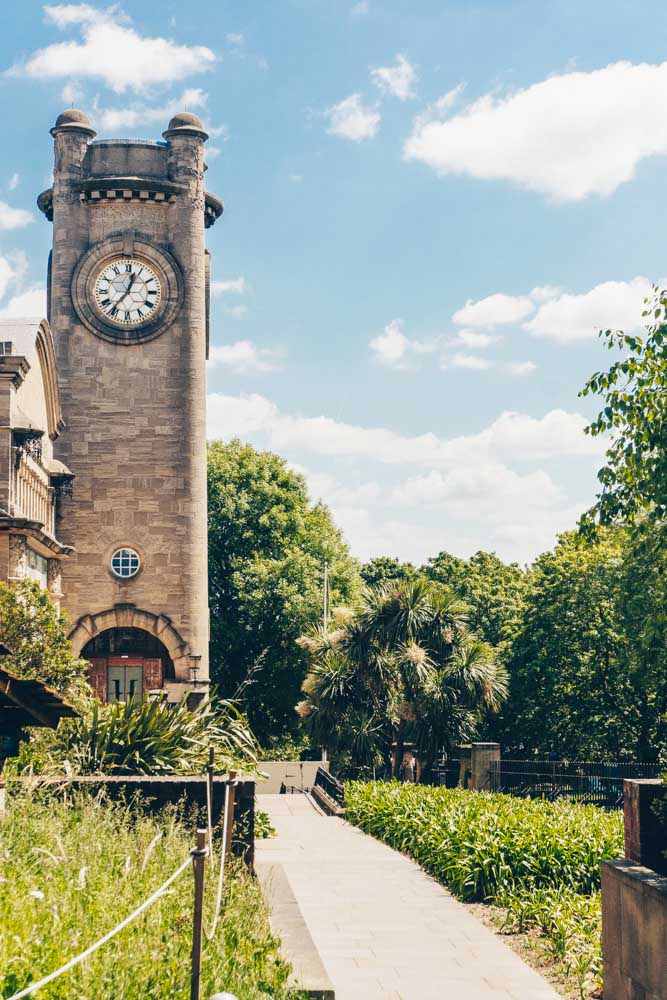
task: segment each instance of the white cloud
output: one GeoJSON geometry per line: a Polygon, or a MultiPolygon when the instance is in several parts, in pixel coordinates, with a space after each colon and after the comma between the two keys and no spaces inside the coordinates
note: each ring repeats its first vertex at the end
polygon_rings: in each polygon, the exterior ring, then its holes
{"type": "Polygon", "coordinates": [[[462,344],[470,349],[483,349],[489,346],[499,338],[487,333],[483,333],[473,330],[463,329],[458,332],[454,341],[462,344]]]}
{"type": "Polygon", "coordinates": [[[9,259],[3,256],[0,256],[0,299],[2,299],[15,279],[16,275],[15,269],[9,259]]]}
{"type": "Polygon", "coordinates": [[[484,464],[467,467],[458,467],[446,473],[436,470],[409,478],[398,485],[393,492],[393,498],[402,504],[428,506],[440,506],[445,502],[465,508],[473,501],[478,513],[493,511],[501,503],[521,502],[525,506],[544,508],[563,501],[563,492],[546,472],[541,470],[520,474],[500,463],[490,461],[484,464]]]}
{"type": "Polygon", "coordinates": [[[401,365],[409,348],[410,340],[402,333],[400,320],[394,320],[385,326],[383,334],[377,336],[370,341],[370,349],[379,363],[390,367],[397,367],[401,365]]]}
{"type": "Polygon", "coordinates": [[[5,202],[0,200],[0,231],[10,230],[23,227],[33,221],[33,214],[25,209],[15,208],[5,202]]]}
{"type": "Polygon", "coordinates": [[[369,12],[369,0],[358,0],[358,2],[353,5],[350,10],[350,15],[353,17],[359,17],[367,15],[369,12]]]}
{"type": "Polygon", "coordinates": [[[453,117],[442,118],[449,108],[442,109],[438,120],[431,115],[418,117],[404,147],[405,158],[424,162],[441,174],[466,174],[477,178],[510,180],[560,201],[580,200],[593,194],[605,196],[635,176],[636,168],[643,158],[667,153],[667,121],[663,112],[667,91],[667,64],[617,62],[591,72],[573,72],[556,75],[506,96],[484,95],[453,117]]]}
{"type": "Polygon", "coordinates": [[[231,316],[234,318],[239,319],[246,315],[247,311],[247,307],[243,304],[233,306],[225,307],[226,314],[231,316]]]}
{"type": "MultiPolygon", "coordinates": [[[[519,323],[522,329],[537,337],[550,338],[566,343],[595,337],[600,329],[622,329],[628,332],[640,330],[643,326],[642,315],[645,299],[651,297],[652,284],[647,277],[638,276],[628,281],[609,281],[600,283],[584,293],[571,293],[550,285],[533,288],[528,294],[515,296],[497,292],[477,301],[468,300],[465,306],[454,313],[453,322],[490,329],[502,324],[519,323]]],[[[486,334],[461,329],[457,339],[472,348],[479,337],[479,346],[487,346],[486,334]]],[[[663,288],[667,279],[658,279],[658,284],[663,288]]],[[[511,371],[511,374],[527,374],[523,371],[511,371]]]]}
{"type": "Polygon", "coordinates": [[[289,180],[294,183],[301,183],[303,179],[303,175],[295,173],[291,173],[289,176],[289,180]]]}
{"type": "Polygon", "coordinates": [[[372,70],[371,75],[376,86],[384,93],[390,94],[403,101],[415,96],[414,87],[416,80],[416,72],[414,68],[404,55],[398,54],[396,58],[396,65],[389,67],[379,67],[372,70]]]}
{"type": "Polygon", "coordinates": [[[329,126],[327,131],[331,134],[357,142],[374,137],[378,130],[381,118],[380,114],[372,107],[364,105],[359,94],[353,94],[327,110],[326,114],[329,119],[329,126]]]}
{"type": "Polygon", "coordinates": [[[534,311],[534,304],[528,296],[513,296],[502,293],[496,293],[477,301],[468,300],[464,306],[453,314],[454,323],[465,325],[487,327],[499,324],[518,322],[534,311]]]}
{"type": "Polygon", "coordinates": [[[609,281],[599,284],[584,294],[562,293],[557,297],[540,305],[534,317],[524,325],[524,329],[538,337],[552,338],[565,343],[594,338],[600,329],[613,328],[630,332],[640,329],[643,324],[642,315],[644,299],[651,296],[652,283],[646,278],[639,276],[629,281],[609,281]]]}
{"type": "Polygon", "coordinates": [[[508,373],[514,377],[525,377],[533,373],[537,368],[536,364],[528,359],[528,361],[518,362],[511,362],[506,365],[508,373]]]}
{"type": "Polygon", "coordinates": [[[572,527],[587,502],[574,502],[546,468],[534,465],[566,452],[589,470],[591,496],[594,488],[594,469],[599,459],[598,447],[582,434],[583,417],[554,410],[540,419],[507,412],[478,433],[443,439],[433,434],[408,436],[382,428],[365,428],[326,419],[285,415],[267,398],[256,394],[237,397],[214,395],[209,397],[209,436],[240,437],[285,455],[294,469],[306,477],[312,498],[325,500],[356,555],[364,559],[389,554],[419,562],[443,549],[465,557],[480,548],[498,551],[503,558],[526,561],[554,543],[556,533],[572,527]],[[319,468],[310,468],[311,459],[319,468]]]}
{"type": "Polygon", "coordinates": [[[451,367],[473,370],[485,370],[495,366],[492,360],[475,355],[469,355],[461,352],[457,352],[449,358],[442,359],[442,368],[451,367]]]}
{"type": "Polygon", "coordinates": [[[20,182],[20,176],[16,171],[11,177],[8,183],[9,190],[15,190],[18,186],[20,182]]]}
{"type": "Polygon", "coordinates": [[[77,81],[69,81],[62,87],[61,96],[64,103],[69,106],[74,106],[79,104],[82,100],[84,96],[84,92],[81,84],[77,81]]]}
{"type": "Polygon", "coordinates": [[[250,340],[240,340],[228,345],[212,346],[210,350],[209,367],[222,366],[236,372],[252,374],[261,374],[276,370],[278,366],[278,357],[275,351],[269,349],[256,347],[250,340]]]}
{"type": "Polygon", "coordinates": [[[146,37],[139,34],[116,8],[101,10],[86,4],[66,4],[45,7],[46,18],[62,30],[77,26],[82,34],[82,41],[67,41],[49,45],[32,53],[24,62],[15,64],[7,74],[45,80],[64,78],[85,79],[99,79],[117,93],[162,84],[170,84],[192,74],[197,74],[211,69],[217,58],[209,47],[181,45],[162,37],[146,37]]]}
{"type": "MultiPolygon", "coordinates": [[[[118,108],[95,108],[95,119],[99,127],[109,132],[133,128],[152,122],[160,122],[165,127],[172,116],[180,111],[190,111],[205,107],[208,99],[208,94],[200,88],[188,88],[178,97],[158,106],[139,103],[132,101],[127,106],[118,108]]],[[[206,154],[210,154],[209,148],[206,154]]]]}
{"type": "Polygon", "coordinates": [[[235,293],[242,294],[248,291],[248,285],[244,276],[242,274],[239,278],[211,281],[211,290],[212,294],[217,296],[229,293],[235,293]]]}
{"type": "Polygon", "coordinates": [[[306,417],[281,414],[275,404],[258,394],[231,396],[213,393],[208,398],[210,437],[244,436],[262,431],[270,446],[279,449],[299,449],[317,454],[362,459],[373,459],[385,465],[412,465],[444,469],[485,459],[530,461],[559,456],[598,455],[604,450],[604,442],[583,434],[587,420],[582,415],[554,409],[540,418],[509,411],[503,412],[493,423],[478,433],[442,439],[432,432],[411,436],[386,428],[367,428],[341,422],[328,417],[306,417]]]}
{"type": "Polygon", "coordinates": [[[227,33],[225,37],[228,42],[232,45],[237,47],[243,45],[244,41],[244,35],[240,33],[227,33]]]}
{"type": "Polygon", "coordinates": [[[46,288],[41,285],[34,285],[15,293],[0,310],[0,317],[6,318],[35,317],[46,317],[46,288]]]}

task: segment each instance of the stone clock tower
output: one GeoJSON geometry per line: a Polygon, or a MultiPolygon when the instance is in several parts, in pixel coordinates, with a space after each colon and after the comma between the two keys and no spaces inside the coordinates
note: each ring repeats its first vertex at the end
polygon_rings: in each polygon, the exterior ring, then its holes
{"type": "Polygon", "coordinates": [[[91,681],[102,700],[114,700],[165,686],[172,701],[208,679],[207,530],[205,419],[205,368],[208,335],[208,259],[204,232],[222,213],[222,203],[204,191],[204,147],[207,136],[198,117],[186,112],[173,117],[161,143],[136,140],[95,140],[95,133],[84,113],[70,109],[59,116],[53,129],[55,160],[53,188],[39,196],[39,206],[54,227],[48,282],[48,312],[56,349],[65,428],[56,442],[56,458],[75,473],[72,497],[60,499],[58,537],[75,549],[63,570],[63,604],[72,622],[72,647],[91,662],[91,681]]]}

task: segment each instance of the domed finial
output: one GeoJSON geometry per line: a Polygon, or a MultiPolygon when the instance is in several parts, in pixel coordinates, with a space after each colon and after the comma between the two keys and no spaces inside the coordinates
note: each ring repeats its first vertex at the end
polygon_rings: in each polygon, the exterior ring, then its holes
{"type": "Polygon", "coordinates": [[[67,131],[78,131],[87,134],[92,138],[97,134],[92,127],[88,117],[85,113],[78,109],[70,108],[62,112],[58,117],[54,126],[50,131],[54,137],[59,133],[67,131]]]}
{"type": "Polygon", "coordinates": [[[197,115],[189,112],[179,112],[170,121],[167,130],[163,133],[163,137],[168,140],[177,135],[197,136],[206,141],[209,137],[204,129],[203,124],[197,115]]]}

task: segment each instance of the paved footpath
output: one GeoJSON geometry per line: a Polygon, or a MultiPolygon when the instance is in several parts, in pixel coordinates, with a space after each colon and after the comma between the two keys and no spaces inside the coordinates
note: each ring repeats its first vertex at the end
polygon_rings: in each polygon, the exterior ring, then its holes
{"type": "Polygon", "coordinates": [[[340,819],[321,816],[303,795],[258,796],[258,806],[269,813],[278,837],[257,842],[257,860],[260,865],[282,864],[308,929],[335,989],[336,1000],[559,1000],[552,987],[415,863],[340,819]]]}

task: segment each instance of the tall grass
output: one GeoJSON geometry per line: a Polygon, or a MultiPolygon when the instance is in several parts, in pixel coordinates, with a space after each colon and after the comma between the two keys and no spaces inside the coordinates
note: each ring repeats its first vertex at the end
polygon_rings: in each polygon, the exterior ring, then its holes
{"type": "Polygon", "coordinates": [[[500,794],[387,783],[347,783],[346,788],[347,820],[411,857],[465,901],[493,902],[506,908],[506,926],[519,930],[538,928],[545,936],[548,953],[562,961],[574,976],[583,997],[585,989],[599,982],[601,959],[599,886],[601,861],[623,856],[623,815],[573,803],[520,799],[500,794]]]}
{"type": "MultiPolygon", "coordinates": [[[[0,995],[5,998],[53,970],[103,935],[156,889],[187,856],[194,836],[170,809],[156,817],[145,815],[134,805],[122,805],[80,793],[65,799],[39,794],[18,793],[10,798],[10,813],[0,824],[0,995]]],[[[188,1000],[189,994],[189,958],[192,923],[192,877],[187,871],[168,893],[109,944],[39,993],[39,1000],[188,1000]]],[[[228,882],[224,921],[214,941],[204,943],[202,997],[227,989],[244,1000],[292,997],[286,986],[289,968],[277,955],[277,942],[271,934],[259,886],[238,866],[228,882]]],[[[207,895],[207,926],[211,923],[214,892],[211,883],[207,895]]]]}

